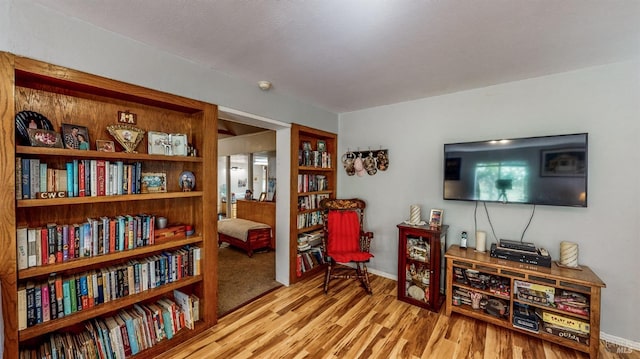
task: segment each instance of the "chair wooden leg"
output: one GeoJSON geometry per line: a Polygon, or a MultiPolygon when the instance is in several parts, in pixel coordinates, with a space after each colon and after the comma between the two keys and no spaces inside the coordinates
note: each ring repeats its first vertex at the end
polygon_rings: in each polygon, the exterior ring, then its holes
{"type": "Polygon", "coordinates": [[[326,268],[326,271],[324,283],[324,289],[325,295],[328,291],[329,283],[331,278],[332,270],[332,264],[330,261],[326,268]]]}
{"type": "Polygon", "coordinates": [[[362,279],[363,277],[363,283],[368,294],[372,295],[372,291],[369,279],[368,272],[366,265],[363,262],[362,275],[363,273],[362,279]]]}

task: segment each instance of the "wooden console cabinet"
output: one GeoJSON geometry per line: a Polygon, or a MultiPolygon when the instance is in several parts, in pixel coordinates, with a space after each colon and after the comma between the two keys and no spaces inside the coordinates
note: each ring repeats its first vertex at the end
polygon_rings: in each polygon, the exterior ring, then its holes
{"type": "MultiPolygon", "coordinates": [[[[554,262],[550,268],[492,258],[488,252],[483,253],[453,245],[446,251],[446,316],[455,312],[580,351],[587,353],[594,359],[598,357],[599,344],[601,288],[605,287],[605,283],[588,267],[582,265],[579,270],[559,267],[554,262]],[[514,325],[514,312],[525,306],[538,314],[533,316],[533,323],[539,327],[537,331],[523,329],[514,325]],[[464,293],[471,293],[475,296],[481,296],[482,300],[494,304],[474,309],[464,298],[464,293]],[[585,301],[582,307],[566,307],[560,299],[579,298],[585,301]],[[571,328],[583,330],[584,334],[574,335],[575,331],[557,328],[571,328]],[[553,319],[557,325],[554,329],[547,325],[553,319]],[[543,316],[549,320],[542,321],[538,316],[543,316]],[[483,278],[489,278],[488,282],[483,282],[483,278]]],[[[523,323],[519,315],[518,322],[523,323]]]]}
{"type": "Polygon", "coordinates": [[[436,227],[410,225],[401,223],[397,225],[399,233],[398,268],[398,291],[397,298],[402,301],[434,311],[438,311],[444,299],[444,251],[446,247],[446,235],[448,226],[436,227]]]}

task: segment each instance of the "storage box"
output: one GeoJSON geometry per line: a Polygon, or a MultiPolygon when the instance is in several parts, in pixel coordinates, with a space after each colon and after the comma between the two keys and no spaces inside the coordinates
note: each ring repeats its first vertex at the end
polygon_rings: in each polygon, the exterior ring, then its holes
{"type": "Polygon", "coordinates": [[[514,327],[535,332],[537,333],[539,330],[539,322],[538,318],[535,314],[534,310],[531,310],[528,306],[518,303],[514,303],[513,323],[514,327]]]}
{"type": "Polygon", "coordinates": [[[554,335],[558,336],[562,338],[571,340],[584,345],[589,345],[589,335],[587,334],[553,325],[548,323],[543,323],[543,330],[548,333],[554,335]]]}
{"type": "Polygon", "coordinates": [[[526,282],[518,280],[514,280],[514,290],[519,300],[526,301],[531,303],[550,306],[553,305],[554,301],[555,288],[543,285],[526,282]]]}
{"type": "Polygon", "coordinates": [[[586,322],[569,317],[560,315],[556,313],[546,311],[542,310],[542,318],[544,322],[552,324],[555,326],[558,326],[583,332],[588,334],[590,331],[590,324],[586,322]]]}

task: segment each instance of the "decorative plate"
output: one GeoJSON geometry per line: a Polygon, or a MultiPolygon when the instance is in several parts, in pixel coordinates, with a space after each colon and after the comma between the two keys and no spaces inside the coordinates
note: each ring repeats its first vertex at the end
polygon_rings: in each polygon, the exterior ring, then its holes
{"type": "Polygon", "coordinates": [[[145,131],[130,125],[119,124],[117,125],[110,125],[106,127],[108,131],[124,149],[126,153],[136,153],[135,149],[138,145],[144,138],[145,131]]]}
{"type": "Polygon", "coordinates": [[[28,130],[29,128],[36,129],[40,129],[53,131],[54,129],[50,121],[45,116],[33,111],[20,111],[15,115],[16,131],[16,136],[17,144],[22,145],[30,145],[30,139],[28,130]]]}
{"type": "Polygon", "coordinates": [[[193,173],[189,171],[185,171],[180,174],[179,181],[179,186],[182,190],[184,192],[188,192],[194,190],[196,182],[195,181],[195,177],[193,173]]]}

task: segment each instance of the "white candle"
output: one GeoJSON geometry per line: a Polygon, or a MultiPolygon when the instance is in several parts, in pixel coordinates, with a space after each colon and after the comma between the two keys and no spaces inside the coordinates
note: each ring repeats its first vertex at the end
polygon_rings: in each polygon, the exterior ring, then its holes
{"type": "Polygon", "coordinates": [[[485,252],[486,250],[486,232],[482,231],[477,231],[476,234],[476,251],[481,252],[485,252]]]}
{"type": "Polygon", "coordinates": [[[560,244],[560,264],[565,266],[572,267],[578,267],[578,244],[572,242],[562,241],[560,244]]]}
{"type": "Polygon", "coordinates": [[[410,208],[410,223],[413,224],[418,224],[421,220],[421,210],[419,206],[417,205],[411,205],[410,208]]]}

